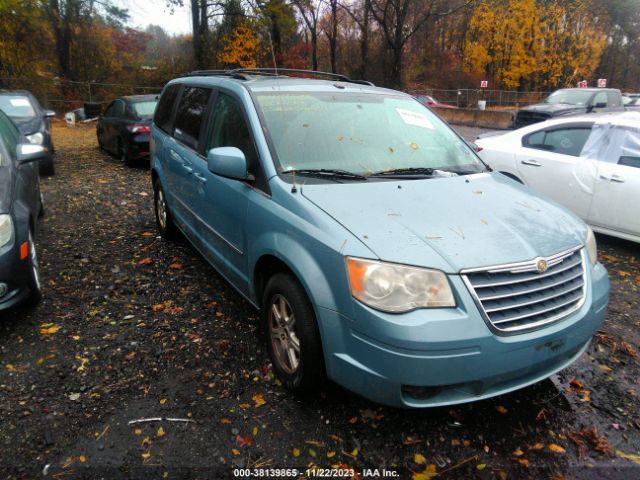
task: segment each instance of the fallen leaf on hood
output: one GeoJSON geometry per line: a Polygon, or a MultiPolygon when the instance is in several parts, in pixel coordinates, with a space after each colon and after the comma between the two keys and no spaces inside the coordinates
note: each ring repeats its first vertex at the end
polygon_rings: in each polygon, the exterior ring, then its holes
{"type": "Polygon", "coordinates": [[[640,465],[640,455],[632,454],[628,454],[623,452],[619,450],[616,450],[615,453],[618,457],[629,460],[639,465],[640,465]]]}

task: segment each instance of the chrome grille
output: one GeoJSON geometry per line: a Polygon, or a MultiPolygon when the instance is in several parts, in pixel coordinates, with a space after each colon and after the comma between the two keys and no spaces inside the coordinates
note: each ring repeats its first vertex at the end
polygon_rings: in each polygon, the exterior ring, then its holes
{"type": "Polygon", "coordinates": [[[464,280],[488,323],[499,333],[512,333],[531,329],[560,320],[581,307],[584,301],[586,285],[584,252],[581,246],[546,258],[538,258],[532,261],[509,265],[461,271],[464,280]],[[547,264],[541,273],[538,267],[541,261],[547,264]]]}

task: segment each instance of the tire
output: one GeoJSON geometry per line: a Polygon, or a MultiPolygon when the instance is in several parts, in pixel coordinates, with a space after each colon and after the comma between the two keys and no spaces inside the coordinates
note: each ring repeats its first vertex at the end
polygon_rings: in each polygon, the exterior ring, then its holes
{"type": "Polygon", "coordinates": [[[40,202],[40,207],[38,213],[38,218],[42,218],[44,217],[46,212],[45,209],[44,204],[44,200],[42,192],[40,190],[39,194],[40,202]]]}
{"type": "Polygon", "coordinates": [[[179,238],[179,231],[174,222],[170,211],[168,207],[163,189],[159,179],[156,179],[153,186],[154,188],[154,208],[157,227],[162,237],[166,240],[175,240],[179,238]]]}
{"type": "Polygon", "coordinates": [[[39,172],[41,176],[51,176],[55,175],[55,170],[53,156],[50,156],[47,160],[40,163],[39,166],[39,172]]]}
{"type": "Polygon", "coordinates": [[[30,229],[28,236],[29,248],[28,269],[29,267],[28,278],[28,285],[30,292],[30,294],[26,302],[30,305],[34,306],[38,304],[42,297],[42,284],[36,246],[32,232],[30,229]]]}
{"type": "Polygon", "coordinates": [[[275,374],[287,388],[298,394],[307,394],[318,390],[325,382],[326,377],[322,345],[314,311],[303,287],[293,275],[288,273],[277,273],[269,279],[264,293],[261,310],[268,350],[275,374]]]}
{"type": "Polygon", "coordinates": [[[119,148],[120,158],[124,165],[128,167],[133,167],[135,162],[129,153],[128,148],[126,145],[123,146],[121,141],[119,141],[119,148]]]}

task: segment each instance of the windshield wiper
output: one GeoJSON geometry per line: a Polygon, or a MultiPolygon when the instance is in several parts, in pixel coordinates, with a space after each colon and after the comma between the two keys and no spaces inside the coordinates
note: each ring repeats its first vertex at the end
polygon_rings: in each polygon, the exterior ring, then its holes
{"type": "Polygon", "coordinates": [[[408,168],[401,168],[386,170],[379,171],[368,175],[369,178],[373,177],[398,176],[407,176],[432,177],[437,175],[438,169],[429,168],[425,167],[412,167],[408,168]]]}
{"type": "Polygon", "coordinates": [[[284,174],[292,174],[313,176],[336,179],[365,180],[368,178],[364,176],[356,173],[338,169],[292,169],[281,172],[284,174]]]}

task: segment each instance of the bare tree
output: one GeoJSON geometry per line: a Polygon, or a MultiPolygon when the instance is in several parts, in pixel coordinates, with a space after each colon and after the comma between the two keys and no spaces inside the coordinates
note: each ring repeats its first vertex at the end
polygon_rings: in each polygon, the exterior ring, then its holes
{"type": "Polygon", "coordinates": [[[371,14],[381,28],[387,48],[391,55],[391,69],[389,79],[390,86],[401,89],[403,81],[403,56],[406,44],[417,31],[429,20],[434,17],[442,17],[450,15],[477,2],[479,0],[461,0],[454,2],[439,0],[371,0],[371,14]]]}
{"type": "Polygon", "coordinates": [[[312,70],[318,70],[318,59],[317,55],[318,45],[318,20],[320,8],[319,2],[312,0],[292,0],[292,2],[298,11],[310,36],[311,46],[311,62],[312,70]]]}

